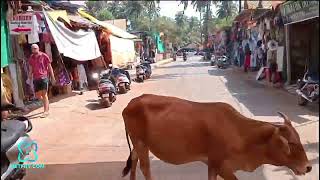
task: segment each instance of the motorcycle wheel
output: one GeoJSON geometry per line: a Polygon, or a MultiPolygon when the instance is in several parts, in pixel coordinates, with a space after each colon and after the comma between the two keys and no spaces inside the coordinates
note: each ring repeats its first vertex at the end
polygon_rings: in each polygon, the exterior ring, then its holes
{"type": "Polygon", "coordinates": [[[124,94],[127,93],[127,88],[124,86],[120,86],[119,88],[119,92],[120,94],[124,94]]]}
{"type": "Polygon", "coordinates": [[[307,100],[301,96],[298,96],[298,105],[303,106],[307,105],[308,101],[309,100],[307,100]]]}
{"type": "Polygon", "coordinates": [[[109,101],[112,103],[116,101],[116,97],[111,95],[109,98],[109,101]]]}
{"type": "Polygon", "coordinates": [[[112,104],[112,100],[111,102],[109,98],[104,98],[103,97],[102,102],[103,107],[107,108],[111,106],[112,104]]]}
{"type": "Polygon", "coordinates": [[[143,78],[139,78],[138,76],[137,81],[138,82],[142,83],[144,80],[143,78]]]}
{"type": "Polygon", "coordinates": [[[127,90],[131,90],[130,84],[126,84],[125,86],[127,90]]]}

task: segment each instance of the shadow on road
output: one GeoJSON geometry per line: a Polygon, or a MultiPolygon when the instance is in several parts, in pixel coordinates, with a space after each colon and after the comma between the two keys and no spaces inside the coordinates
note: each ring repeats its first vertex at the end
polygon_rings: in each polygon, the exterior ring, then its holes
{"type": "MultiPolygon", "coordinates": [[[[54,179],[77,180],[129,180],[129,175],[124,178],[121,177],[121,173],[126,163],[117,161],[119,162],[104,162],[90,163],[68,164],[63,164],[45,165],[45,169],[32,169],[28,170],[25,180],[50,180],[54,179]]],[[[199,163],[193,163],[181,165],[176,166],[176,165],[167,164],[161,161],[157,160],[151,160],[151,172],[153,176],[158,180],[204,180],[208,179],[207,174],[207,168],[205,164],[199,163]]],[[[266,180],[263,175],[262,168],[258,168],[255,173],[236,172],[236,176],[241,180],[266,180]]],[[[137,179],[144,179],[138,165],[137,170],[137,179]]],[[[220,177],[218,180],[222,180],[220,177]]]]}
{"type": "Polygon", "coordinates": [[[99,100],[95,99],[89,99],[85,101],[89,102],[99,102],[99,100]]]}
{"type": "Polygon", "coordinates": [[[200,67],[209,66],[210,64],[210,62],[191,62],[193,63],[180,64],[174,65],[170,64],[170,66],[163,65],[158,67],[158,69],[162,69],[166,68],[165,69],[177,68],[181,68],[196,67],[200,67]]]}
{"type": "Polygon", "coordinates": [[[249,79],[245,73],[238,72],[230,68],[225,70],[215,69],[211,69],[207,71],[211,75],[221,77],[230,93],[238,102],[242,104],[255,116],[277,116],[276,112],[279,111],[283,112],[289,116],[291,120],[299,124],[303,123],[310,122],[310,120],[304,117],[310,115],[315,116],[319,116],[319,111],[312,109],[308,109],[298,106],[295,100],[297,98],[293,95],[278,89],[271,88],[259,83],[249,79]],[[291,101],[294,106],[287,106],[287,103],[291,101]]]}
{"type": "Polygon", "coordinates": [[[91,110],[97,110],[105,108],[98,102],[91,102],[93,103],[89,103],[85,105],[85,107],[91,110]]]}
{"type": "Polygon", "coordinates": [[[147,81],[163,80],[164,79],[175,79],[182,76],[180,75],[182,74],[155,74],[153,75],[152,75],[150,79],[146,80],[147,81]]]}

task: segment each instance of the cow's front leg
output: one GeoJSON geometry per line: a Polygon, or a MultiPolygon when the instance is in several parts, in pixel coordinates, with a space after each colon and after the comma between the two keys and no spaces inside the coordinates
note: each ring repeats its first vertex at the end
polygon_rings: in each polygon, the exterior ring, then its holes
{"type": "Polygon", "coordinates": [[[217,173],[216,169],[208,165],[208,180],[217,180],[217,173]]]}
{"type": "Polygon", "coordinates": [[[217,168],[215,167],[217,167],[213,162],[209,160],[204,160],[206,161],[202,161],[206,164],[207,164],[208,168],[208,180],[217,180],[217,176],[218,176],[217,172],[217,168]]]}
{"type": "Polygon", "coordinates": [[[238,180],[238,178],[236,177],[231,169],[225,166],[223,167],[221,167],[218,172],[218,176],[219,175],[225,180],[238,180]]]}

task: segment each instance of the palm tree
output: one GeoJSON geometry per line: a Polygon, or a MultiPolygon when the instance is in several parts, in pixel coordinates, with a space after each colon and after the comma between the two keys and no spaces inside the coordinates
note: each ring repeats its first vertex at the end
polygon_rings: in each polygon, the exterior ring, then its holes
{"type": "Polygon", "coordinates": [[[218,10],[217,12],[218,18],[224,18],[228,19],[230,17],[234,16],[236,13],[236,9],[237,11],[236,4],[235,6],[234,2],[230,1],[222,1],[218,6],[218,10]]]}
{"type": "MultiPolygon", "coordinates": [[[[202,12],[206,13],[205,14],[205,17],[203,23],[203,24],[205,31],[204,30],[205,38],[205,45],[207,45],[209,37],[208,38],[209,33],[208,24],[210,19],[211,13],[212,15],[211,8],[211,4],[215,5],[221,1],[202,1],[192,0],[191,3],[196,10],[200,12],[200,22],[202,22],[202,12]]],[[[185,11],[189,4],[188,1],[184,0],[181,0],[180,3],[184,5],[184,9],[185,11]]],[[[202,32],[201,34],[201,44],[202,42],[202,32]]],[[[200,27],[202,30],[202,26],[200,23],[200,27]]]]}
{"type": "Polygon", "coordinates": [[[160,8],[159,6],[160,0],[155,0],[157,1],[143,1],[144,8],[146,9],[146,12],[149,19],[150,24],[149,29],[149,31],[151,31],[151,27],[152,21],[155,17],[159,17],[160,13],[160,8]]]}

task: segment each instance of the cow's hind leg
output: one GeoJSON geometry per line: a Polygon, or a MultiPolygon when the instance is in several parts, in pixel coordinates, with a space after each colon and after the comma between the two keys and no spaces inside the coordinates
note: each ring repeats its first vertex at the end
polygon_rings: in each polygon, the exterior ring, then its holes
{"type": "Polygon", "coordinates": [[[150,166],[149,154],[149,150],[148,147],[141,142],[138,142],[136,148],[136,152],[137,152],[140,163],[140,168],[146,180],[152,180],[150,166]]]}
{"type": "Polygon", "coordinates": [[[130,174],[130,180],[136,180],[136,169],[138,161],[138,155],[135,149],[133,149],[131,153],[131,157],[132,163],[130,174]]]}

